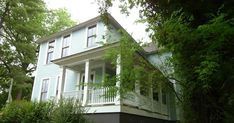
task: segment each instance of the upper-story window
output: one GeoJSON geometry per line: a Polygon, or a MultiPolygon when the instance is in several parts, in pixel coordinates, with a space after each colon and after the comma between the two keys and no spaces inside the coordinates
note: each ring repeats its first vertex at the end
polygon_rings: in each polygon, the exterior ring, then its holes
{"type": "Polygon", "coordinates": [[[47,56],[46,64],[50,63],[53,58],[54,49],[55,43],[55,41],[52,41],[48,43],[48,47],[47,56]]]}
{"type": "Polygon", "coordinates": [[[68,55],[69,53],[69,49],[70,39],[70,35],[66,35],[68,36],[64,36],[63,41],[62,48],[62,52],[61,56],[64,57],[68,55]]]}
{"type": "Polygon", "coordinates": [[[48,87],[49,79],[43,79],[41,89],[41,95],[40,99],[41,101],[45,101],[47,98],[48,91],[48,87]]]}
{"type": "Polygon", "coordinates": [[[88,26],[87,39],[87,47],[88,47],[96,46],[96,25],[94,25],[89,27],[88,26]]]}

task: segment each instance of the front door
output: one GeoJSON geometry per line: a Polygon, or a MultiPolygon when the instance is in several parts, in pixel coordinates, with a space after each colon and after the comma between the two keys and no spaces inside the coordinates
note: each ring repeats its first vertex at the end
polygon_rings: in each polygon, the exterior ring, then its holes
{"type": "MultiPolygon", "coordinates": [[[[86,85],[84,85],[85,79],[85,75],[86,74],[82,73],[80,78],[79,89],[80,90],[84,90],[84,86],[86,85]]],[[[89,84],[91,84],[95,82],[95,72],[91,72],[89,78],[89,84]]]]}

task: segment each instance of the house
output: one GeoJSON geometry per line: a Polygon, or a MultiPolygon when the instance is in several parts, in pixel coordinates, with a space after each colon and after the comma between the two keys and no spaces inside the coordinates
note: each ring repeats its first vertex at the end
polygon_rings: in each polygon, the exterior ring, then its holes
{"type": "MultiPolygon", "coordinates": [[[[37,42],[40,46],[37,67],[31,100],[34,101],[44,101],[53,99],[70,98],[77,98],[87,110],[87,115],[97,123],[165,123],[175,121],[176,117],[173,98],[171,95],[164,93],[160,90],[157,94],[157,98],[150,97],[145,97],[138,92],[130,94],[127,98],[122,99],[118,94],[113,94],[108,87],[93,88],[89,87],[89,83],[101,83],[103,80],[106,74],[111,75],[119,75],[121,71],[121,65],[118,64],[114,66],[110,61],[104,59],[104,56],[107,50],[119,47],[119,40],[121,35],[118,31],[119,29],[123,29],[119,23],[110,15],[108,15],[109,24],[111,28],[108,28],[102,21],[101,16],[96,17],[87,21],[65,30],[37,40],[37,42]],[[105,94],[114,96],[102,96],[105,94]],[[112,38],[103,38],[107,36],[112,38]]],[[[144,51],[142,55],[146,55],[146,59],[153,55],[154,51],[144,51]]],[[[121,86],[116,82],[115,86],[121,86]]]]}

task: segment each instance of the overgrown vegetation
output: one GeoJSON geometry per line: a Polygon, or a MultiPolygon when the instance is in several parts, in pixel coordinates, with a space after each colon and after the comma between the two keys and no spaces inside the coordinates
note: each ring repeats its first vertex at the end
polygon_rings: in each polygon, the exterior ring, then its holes
{"type": "Polygon", "coordinates": [[[46,6],[43,0],[0,0],[0,94],[1,98],[0,101],[0,106],[4,105],[6,101],[7,93],[10,84],[9,80],[14,79],[12,95],[13,99],[30,99],[32,87],[33,79],[31,75],[34,70],[36,66],[34,65],[37,57],[38,48],[35,42],[38,38],[46,36],[71,26],[75,24],[75,22],[71,20],[69,15],[66,10],[62,9],[54,10],[49,10],[46,6]]]}
{"type": "MultiPolygon", "coordinates": [[[[183,116],[180,122],[191,123],[228,123],[233,122],[234,114],[234,69],[234,58],[233,49],[234,43],[233,39],[234,35],[234,10],[233,6],[234,2],[233,0],[220,0],[216,1],[204,0],[200,0],[196,1],[192,0],[133,0],[120,0],[121,4],[122,12],[129,14],[127,10],[135,7],[139,7],[140,11],[141,22],[148,22],[148,27],[147,31],[150,31],[152,40],[165,48],[172,53],[172,63],[174,67],[174,73],[173,77],[181,87],[182,100],[181,107],[182,105],[183,116]]],[[[114,0],[106,0],[104,1],[99,1],[100,9],[100,13],[105,14],[108,12],[108,8],[112,6],[114,0]]]]}
{"type": "Polygon", "coordinates": [[[85,112],[83,108],[81,106],[79,102],[71,99],[67,100],[61,100],[57,103],[51,102],[53,101],[47,102],[31,102],[23,100],[19,101],[13,101],[12,103],[8,104],[1,110],[0,119],[0,123],[88,123],[88,120],[84,117],[83,113],[85,112]]]}
{"type": "MultiPolygon", "coordinates": [[[[117,89],[114,91],[118,91],[121,97],[124,98],[124,94],[125,95],[129,92],[136,92],[136,86],[137,86],[139,93],[142,95],[149,97],[149,96],[151,92],[151,88],[155,88],[158,93],[161,89],[171,91],[171,89],[172,83],[166,79],[166,78],[161,71],[157,69],[150,63],[149,62],[146,57],[140,43],[135,42],[135,40],[124,30],[118,30],[121,35],[118,48],[113,48],[106,52],[106,54],[105,58],[110,61],[115,66],[120,66],[120,70],[121,72],[115,76],[109,77],[106,79],[106,83],[110,85],[114,85],[116,89],[115,83],[117,82],[117,89]]],[[[105,80],[104,83],[105,85],[105,80]]]]}

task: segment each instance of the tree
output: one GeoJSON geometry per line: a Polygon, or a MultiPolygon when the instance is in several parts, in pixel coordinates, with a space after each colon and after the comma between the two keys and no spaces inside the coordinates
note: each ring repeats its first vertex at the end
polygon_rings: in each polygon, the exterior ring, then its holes
{"type": "Polygon", "coordinates": [[[36,59],[37,46],[34,41],[43,36],[45,36],[61,30],[71,26],[76,23],[70,19],[70,15],[63,9],[55,10],[51,10],[47,9],[45,3],[41,0],[35,0],[31,1],[25,0],[0,0],[0,40],[1,38],[0,45],[0,93],[1,95],[6,93],[9,86],[9,80],[14,79],[13,96],[14,99],[19,99],[24,98],[29,99],[30,97],[33,78],[31,77],[31,73],[35,70],[35,66],[34,66],[36,59]]]}
{"type": "MultiPolygon", "coordinates": [[[[233,68],[234,64],[234,60],[233,49],[234,43],[233,39],[234,35],[234,15],[233,0],[221,0],[217,1],[201,0],[197,1],[189,0],[184,1],[182,0],[129,0],[127,1],[121,0],[123,12],[136,6],[140,6],[139,11],[142,21],[148,23],[148,32],[150,29],[152,40],[158,43],[169,50],[172,54],[172,61],[175,73],[174,76],[178,80],[177,82],[181,87],[182,97],[183,122],[206,123],[226,123],[233,121],[234,108],[234,72],[233,68]]],[[[106,13],[108,8],[112,6],[112,0],[106,0],[100,4],[101,7],[100,12],[104,14],[106,13]]]]}

